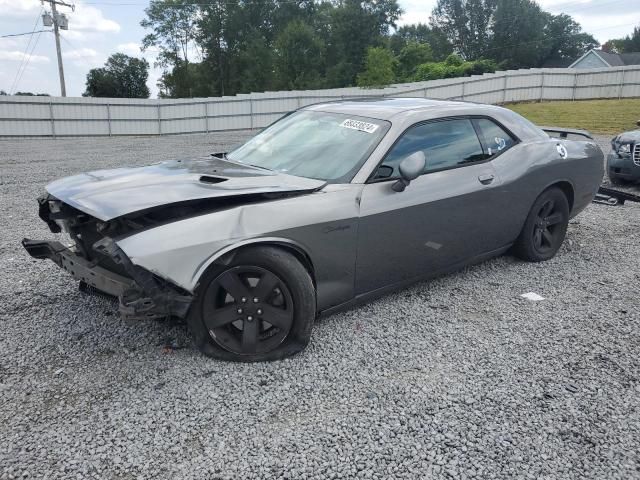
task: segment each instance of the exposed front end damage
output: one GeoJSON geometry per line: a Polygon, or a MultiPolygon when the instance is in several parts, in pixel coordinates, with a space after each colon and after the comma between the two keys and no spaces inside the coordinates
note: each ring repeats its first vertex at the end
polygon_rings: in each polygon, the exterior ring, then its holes
{"type": "Polygon", "coordinates": [[[129,319],[144,319],[174,316],[184,318],[187,314],[192,301],[191,294],[139,266],[134,265],[109,234],[116,234],[124,230],[124,226],[102,222],[58,200],[49,194],[39,199],[39,216],[46,222],[53,233],[64,231],[69,234],[74,243],[68,246],[56,241],[44,241],[24,239],[22,243],[26,251],[34,258],[51,260],[81,282],[107,295],[118,298],[120,314],[129,319]]]}

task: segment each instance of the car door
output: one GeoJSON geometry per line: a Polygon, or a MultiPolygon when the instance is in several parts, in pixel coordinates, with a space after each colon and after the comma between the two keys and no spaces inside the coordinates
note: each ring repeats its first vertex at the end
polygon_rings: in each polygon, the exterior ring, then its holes
{"type": "Polygon", "coordinates": [[[507,241],[501,230],[500,216],[495,214],[503,202],[499,189],[500,181],[490,160],[505,147],[501,142],[491,154],[481,143],[472,118],[450,118],[415,125],[404,132],[388,153],[371,182],[365,185],[361,199],[356,272],[356,295],[402,282],[416,279],[441,271],[502,247],[507,241]],[[402,192],[396,192],[390,187],[399,176],[398,167],[402,159],[417,151],[424,151],[426,158],[425,171],[402,192]]]}

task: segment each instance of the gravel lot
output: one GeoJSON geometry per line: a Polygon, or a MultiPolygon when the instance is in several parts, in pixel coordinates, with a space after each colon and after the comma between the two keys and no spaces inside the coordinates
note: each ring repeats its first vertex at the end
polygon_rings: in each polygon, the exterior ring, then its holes
{"type": "Polygon", "coordinates": [[[22,237],[53,238],[37,215],[35,200],[46,183],[58,177],[92,169],[142,163],[217,150],[242,139],[246,133],[220,135],[141,138],[31,140],[0,140],[0,327],[0,478],[31,477],[64,478],[525,478],[640,478],[640,299],[637,293],[640,271],[640,204],[617,207],[593,205],[571,222],[564,248],[554,260],[543,264],[525,264],[507,256],[407,289],[356,309],[318,321],[308,350],[293,358],[270,364],[230,364],[207,359],[191,348],[186,326],[167,322],[124,323],[108,300],[81,294],[70,277],[49,262],[31,260],[19,245],[22,237]],[[547,298],[539,302],[524,301],[519,294],[533,291],[547,298]]]}

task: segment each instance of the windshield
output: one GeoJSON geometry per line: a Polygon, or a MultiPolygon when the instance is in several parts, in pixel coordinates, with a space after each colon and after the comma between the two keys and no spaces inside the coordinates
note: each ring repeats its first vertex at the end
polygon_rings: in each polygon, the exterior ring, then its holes
{"type": "Polygon", "coordinates": [[[293,175],[336,182],[350,181],[362,164],[366,160],[388,129],[389,122],[350,115],[311,111],[300,111],[290,115],[275,123],[227,155],[230,160],[293,175]]]}

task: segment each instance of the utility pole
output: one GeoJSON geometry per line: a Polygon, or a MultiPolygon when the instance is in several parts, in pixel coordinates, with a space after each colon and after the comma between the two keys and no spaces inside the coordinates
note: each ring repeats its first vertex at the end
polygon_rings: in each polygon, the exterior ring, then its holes
{"type": "Polygon", "coordinates": [[[46,13],[43,17],[43,23],[48,27],[47,22],[52,22],[54,29],[59,74],[61,94],[62,97],[66,97],[66,90],[60,42],[60,36],[59,29],[66,30],[68,29],[68,22],[67,17],[63,14],[58,14],[56,5],[66,6],[72,8],[72,12],[75,8],[75,5],[68,4],[62,1],[54,0],[42,0],[43,3],[49,3],[51,7],[52,16],[48,17],[46,13]]]}

